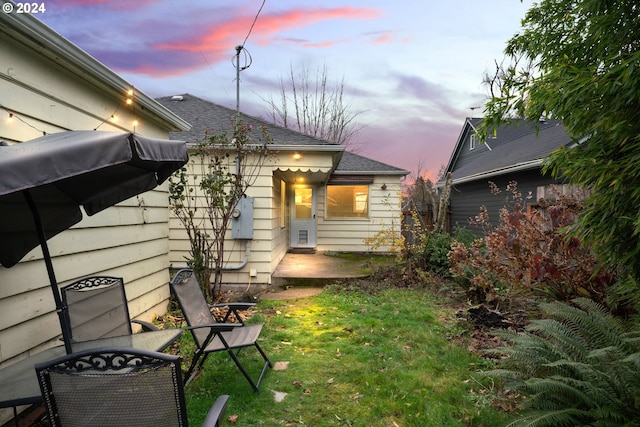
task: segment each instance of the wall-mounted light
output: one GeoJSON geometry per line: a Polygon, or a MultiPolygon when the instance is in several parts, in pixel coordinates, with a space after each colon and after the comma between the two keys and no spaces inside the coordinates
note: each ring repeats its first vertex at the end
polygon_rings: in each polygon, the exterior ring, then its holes
{"type": "Polygon", "coordinates": [[[302,156],[301,154],[296,152],[296,153],[293,154],[293,159],[295,160],[299,160],[303,157],[302,156]]]}
{"type": "Polygon", "coordinates": [[[13,117],[14,117],[12,113],[9,113],[7,120],[8,123],[13,121],[13,117]]]}
{"type": "Polygon", "coordinates": [[[386,183],[383,183],[382,187],[381,185],[381,188],[383,191],[387,189],[386,183]]]}

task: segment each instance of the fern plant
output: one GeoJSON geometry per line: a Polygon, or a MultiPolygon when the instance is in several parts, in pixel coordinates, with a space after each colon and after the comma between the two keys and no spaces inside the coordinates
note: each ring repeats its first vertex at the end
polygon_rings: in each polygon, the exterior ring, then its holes
{"type": "Polygon", "coordinates": [[[519,417],[509,427],[578,426],[640,426],[640,329],[637,324],[628,324],[612,315],[604,306],[585,298],[572,300],[573,305],[558,302],[542,304],[543,319],[532,321],[523,333],[504,331],[498,334],[511,344],[491,351],[504,356],[497,369],[487,372],[489,376],[504,378],[506,387],[516,390],[526,397],[523,401],[524,408],[519,417]]]}

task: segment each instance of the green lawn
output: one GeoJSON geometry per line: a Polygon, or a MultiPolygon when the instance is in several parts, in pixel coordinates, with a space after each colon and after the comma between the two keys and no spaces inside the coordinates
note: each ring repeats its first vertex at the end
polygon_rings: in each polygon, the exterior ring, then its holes
{"type": "MultiPolygon", "coordinates": [[[[251,322],[264,322],[261,345],[275,364],[288,366],[283,370],[269,370],[257,394],[253,392],[227,354],[219,353],[210,355],[202,374],[187,387],[187,401],[191,425],[200,425],[215,397],[220,394],[230,394],[227,416],[237,415],[236,426],[361,426],[365,427],[446,426],[498,426],[506,424],[506,415],[488,406],[487,390],[481,386],[477,371],[489,367],[488,362],[467,352],[461,328],[456,323],[452,312],[439,304],[429,292],[422,290],[388,289],[374,295],[330,289],[317,296],[297,300],[261,301],[251,322]],[[282,399],[276,403],[276,391],[282,399]]],[[[240,354],[251,372],[259,371],[259,360],[250,349],[240,354]]],[[[180,342],[183,353],[192,347],[190,334],[185,334],[180,342]]]]}

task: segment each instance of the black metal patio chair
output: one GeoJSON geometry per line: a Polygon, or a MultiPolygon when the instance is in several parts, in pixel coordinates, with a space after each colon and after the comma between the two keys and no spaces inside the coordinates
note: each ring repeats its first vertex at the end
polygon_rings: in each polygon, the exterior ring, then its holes
{"type": "Polygon", "coordinates": [[[156,326],[148,322],[130,319],[123,279],[118,277],[102,276],[92,276],[80,280],[61,288],[63,301],[67,309],[66,313],[71,329],[71,337],[73,341],[78,342],[116,336],[132,335],[132,322],[141,325],[143,331],[158,330],[156,326]]]}
{"type": "Polygon", "coordinates": [[[226,351],[256,392],[266,372],[272,365],[266,354],[257,342],[264,324],[245,325],[240,312],[256,305],[252,303],[233,303],[212,305],[208,305],[193,271],[189,269],[182,269],[176,273],[170,283],[172,291],[181,309],[195,342],[196,348],[190,366],[185,375],[187,382],[191,381],[197,372],[202,366],[210,353],[221,351],[226,351]],[[254,380],[242,364],[238,357],[241,350],[248,347],[255,347],[264,361],[261,372],[257,380],[254,380]],[[211,312],[212,307],[228,307],[222,322],[217,322],[211,312]],[[227,323],[233,313],[238,323],[227,323]]]}
{"type": "MultiPolygon", "coordinates": [[[[42,393],[49,423],[53,427],[129,427],[188,426],[188,421],[181,372],[181,365],[179,356],[128,348],[100,348],[71,354],[34,366],[42,393]]],[[[222,421],[229,396],[223,395],[218,398],[210,409],[203,425],[207,427],[218,427],[222,421]]]]}

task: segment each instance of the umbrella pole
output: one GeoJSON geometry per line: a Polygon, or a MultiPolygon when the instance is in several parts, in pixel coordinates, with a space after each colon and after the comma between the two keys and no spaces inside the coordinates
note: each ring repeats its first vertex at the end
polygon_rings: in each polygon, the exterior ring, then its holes
{"type": "Polygon", "coordinates": [[[31,194],[28,190],[24,190],[23,194],[31,210],[40,242],[47,271],[54,298],[56,309],[58,315],[61,328],[64,345],[67,354],[72,353],[70,327],[67,321],[66,311],[67,309],[64,305],[58,288],[58,284],[55,275],[46,237],[39,212],[31,194]]]}

